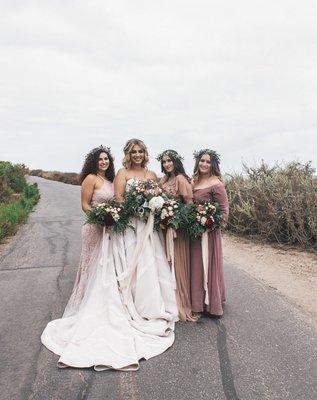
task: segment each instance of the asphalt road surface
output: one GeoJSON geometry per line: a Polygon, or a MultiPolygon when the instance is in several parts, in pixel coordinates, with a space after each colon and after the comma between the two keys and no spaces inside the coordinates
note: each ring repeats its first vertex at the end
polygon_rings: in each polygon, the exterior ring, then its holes
{"type": "Polygon", "coordinates": [[[112,371],[96,372],[91,369],[58,369],[57,364],[58,357],[41,345],[40,336],[48,321],[60,317],[71,291],[80,253],[80,230],[83,218],[80,206],[78,187],[31,177],[32,181],[38,182],[42,198],[27,222],[0,252],[0,324],[1,330],[0,399],[81,399],[146,400],[251,399],[273,399],[316,400],[317,396],[316,330],[307,316],[271,288],[264,285],[232,265],[225,265],[228,302],[222,319],[203,318],[197,323],[177,323],[175,344],[168,351],[148,361],[142,361],[138,372],[124,372],[112,371]]]}

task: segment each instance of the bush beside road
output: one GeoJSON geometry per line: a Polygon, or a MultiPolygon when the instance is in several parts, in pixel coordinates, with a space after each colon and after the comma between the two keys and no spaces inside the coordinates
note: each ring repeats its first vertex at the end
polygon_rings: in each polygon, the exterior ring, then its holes
{"type": "Polygon", "coordinates": [[[20,223],[25,222],[29,214],[33,209],[34,205],[38,202],[40,196],[37,184],[28,184],[25,177],[27,170],[24,165],[9,163],[11,162],[0,161],[0,242],[7,236],[15,233],[20,223]]]}

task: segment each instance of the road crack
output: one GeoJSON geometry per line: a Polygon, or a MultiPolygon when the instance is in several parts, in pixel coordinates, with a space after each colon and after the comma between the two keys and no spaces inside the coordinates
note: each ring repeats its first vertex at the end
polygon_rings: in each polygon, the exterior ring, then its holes
{"type": "Polygon", "coordinates": [[[235,387],[233,374],[232,371],[230,359],[227,346],[227,333],[226,326],[219,320],[213,320],[213,322],[217,328],[217,347],[220,366],[221,377],[223,389],[227,400],[239,400],[235,387]]]}

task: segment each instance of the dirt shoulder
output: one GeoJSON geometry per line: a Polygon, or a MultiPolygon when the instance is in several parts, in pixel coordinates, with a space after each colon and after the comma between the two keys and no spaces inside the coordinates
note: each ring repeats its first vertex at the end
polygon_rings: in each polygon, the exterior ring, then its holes
{"type": "Polygon", "coordinates": [[[309,252],[282,246],[278,247],[272,246],[268,244],[255,243],[246,239],[241,239],[226,233],[223,237],[224,245],[224,258],[226,262],[242,269],[255,278],[260,280],[271,287],[275,289],[282,295],[293,302],[317,324],[317,255],[309,252]]]}

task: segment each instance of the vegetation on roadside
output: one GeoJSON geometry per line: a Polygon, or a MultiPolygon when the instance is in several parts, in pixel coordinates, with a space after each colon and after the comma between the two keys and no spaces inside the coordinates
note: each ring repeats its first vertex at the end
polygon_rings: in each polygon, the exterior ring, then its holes
{"type": "Polygon", "coordinates": [[[31,175],[36,176],[55,181],[57,181],[69,184],[75,185],[79,185],[79,174],[75,173],[71,173],[55,171],[44,171],[40,169],[35,169],[37,170],[33,170],[29,171],[29,175],[31,175]]]}
{"type": "Polygon", "coordinates": [[[226,183],[230,206],[230,214],[228,226],[229,231],[239,235],[257,237],[266,241],[290,244],[298,244],[305,247],[315,246],[317,242],[317,182],[314,176],[315,171],[310,163],[304,164],[297,162],[292,162],[284,166],[277,165],[271,168],[263,162],[259,167],[251,168],[244,165],[244,174],[236,174],[227,178],[226,183]]]}
{"type": "MultiPolygon", "coordinates": [[[[243,173],[226,176],[226,185],[230,206],[230,213],[228,225],[228,230],[236,235],[256,238],[270,242],[275,242],[296,245],[300,245],[304,247],[317,246],[317,180],[314,176],[315,172],[310,163],[304,164],[297,162],[292,162],[285,165],[276,165],[272,167],[263,162],[257,167],[249,167],[245,165],[243,173]]],[[[78,174],[54,171],[32,170],[29,174],[61,182],[78,185],[78,174]]]]}
{"type": "Polygon", "coordinates": [[[9,163],[11,162],[0,161],[0,242],[5,236],[14,234],[17,230],[18,224],[24,222],[36,203],[39,201],[40,196],[37,184],[27,184],[25,177],[27,170],[24,165],[9,163]]]}

